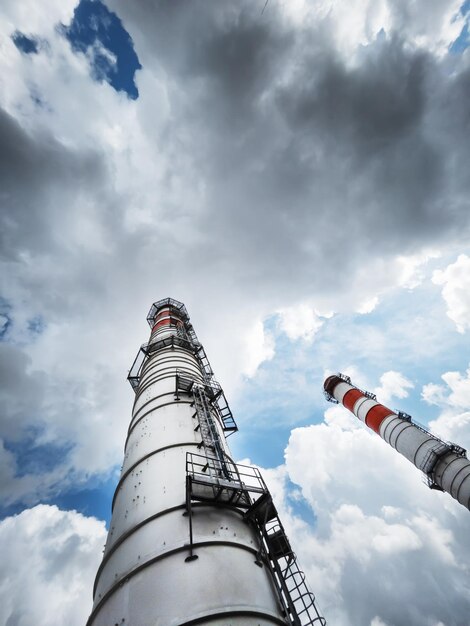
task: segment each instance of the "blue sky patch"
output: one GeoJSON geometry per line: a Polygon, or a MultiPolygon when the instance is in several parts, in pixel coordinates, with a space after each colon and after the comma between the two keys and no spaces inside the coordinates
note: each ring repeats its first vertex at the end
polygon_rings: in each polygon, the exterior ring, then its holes
{"type": "Polygon", "coordinates": [[[74,12],[74,16],[69,26],[63,26],[63,32],[74,50],[87,53],[92,60],[92,70],[94,78],[99,81],[105,80],[117,91],[124,91],[132,99],[137,99],[139,94],[134,80],[136,71],[142,67],[135,51],[132,39],[124,28],[121,21],[117,15],[109,10],[100,0],[81,0],[74,12]]]}
{"type": "MultiPolygon", "coordinates": [[[[42,498],[41,503],[58,506],[62,510],[74,510],[86,516],[92,516],[105,521],[108,528],[111,517],[111,507],[113,495],[118,480],[114,472],[102,478],[95,476],[82,485],[78,485],[70,489],[63,490],[55,496],[42,498]]],[[[0,520],[18,514],[34,505],[30,503],[26,504],[20,501],[6,507],[0,506],[0,520]]]]}
{"type": "MultiPolygon", "coordinates": [[[[457,54],[461,53],[469,46],[470,42],[470,35],[468,27],[468,17],[467,21],[461,32],[459,36],[452,44],[449,49],[450,52],[457,54]]],[[[461,7],[460,10],[461,15],[465,16],[469,14],[470,10],[470,0],[466,0],[461,7]]]]}
{"type": "Polygon", "coordinates": [[[313,527],[316,523],[317,519],[315,515],[314,511],[308,502],[303,496],[301,491],[298,486],[289,479],[288,478],[287,487],[287,501],[295,516],[299,517],[304,521],[313,527]]]}
{"type": "Polygon", "coordinates": [[[86,516],[93,516],[106,522],[108,528],[111,517],[111,508],[112,500],[118,479],[114,472],[102,479],[95,477],[89,480],[86,484],[64,492],[51,500],[47,501],[48,504],[54,504],[63,510],[69,510],[74,509],[86,516]]]}
{"type": "Polygon", "coordinates": [[[470,42],[470,35],[468,29],[468,24],[465,24],[459,36],[452,44],[449,49],[451,53],[457,54],[461,53],[469,46],[470,42]]]}
{"type": "MultiPolygon", "coordinates": [[[[266,422],[270,421],[271,425],[270,427],[264,424],[260,427],[257,426],[259,416],[252,416],[251,422],[243,423],[238,432],[228,440],[230,447],[235,458],[240,459],[249,457],[250,461],[264,467],[275,467],[283,463],[284,459],[284,453],[292,428],[290,425],[282,425],[282,419],[283,415],[281,411],[277,412],[273,411],[264,415],[266,422]]],[[[312,416],[306,416],[306,418],[302,423],[296,425],[308,425],[318,420],[308,419],[312,416]]],[[[237,421],[240,427],[240,420],[237,412],[237,421]]]]}
{"type": "Polygon", "coordinates": [[[34,429],[27,438],[19,442],[14,442],[5,440],[4,444],[6,449],[13,453],[15,457],[17,465],[17,472],[16,477],[21,477],[30,474],[39,474],[51,471],[56,467],[60,465],[73,446],[72,444],[66,445],[57,445],[53,443],[35,444],[40,429],[34,429]]]}
{"type": "Polygon", "coordinates": [[[11,37],[16,47],[22,52],[26,54],[37,54],[39,49],[39,45],[37,40],[32,37],[28,37],[19,31],[15,31],[11,37]]]}

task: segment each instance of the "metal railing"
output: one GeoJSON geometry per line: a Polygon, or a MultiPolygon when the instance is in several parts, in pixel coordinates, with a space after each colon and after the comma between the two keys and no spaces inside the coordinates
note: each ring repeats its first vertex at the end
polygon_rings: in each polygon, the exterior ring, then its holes
{"type": "Polygon", "coordinates": [[[202,455],[191,453],[187,453],[186,458],[186,473],[190,478],[193,483],[218,488],[240,489],[251,494],[258,494],[267,493],[267,487],[259,470],[252,466],[236,464],[226,455],[224,461],[227,473],[222,470],[219,457],[214,456],[202,455]]]}
{"type": "Polygon", "coordinates": [[[152,305],[147,316],[147,320],[151,328],[153,326],[155,317],[158,311],[159,310],[166,307],[171,307],[177,311],[180,317],[182,317],[184,321],[189,320],[189,316],[184,304],[178,301],[171,298],[165,298],[167,299],[162,299],[152,304],[152,305]]]}

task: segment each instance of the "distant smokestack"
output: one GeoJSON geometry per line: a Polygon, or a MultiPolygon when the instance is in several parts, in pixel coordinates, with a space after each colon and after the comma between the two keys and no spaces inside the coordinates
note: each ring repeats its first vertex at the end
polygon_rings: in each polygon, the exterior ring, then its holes
{"type": "Polygon", "coordinates": [[[361,390],[351,384],[350,378],[341,374],[328,377],[324,383],[325,395],[330,402],[341,403],[370,428],[411,462],[426,475],[430,488],[445,491],[468,509],[470,509],[470,462],[466,456],[466,450],[454,444],[444,442],[413,421],[409,415],[401,412],[396,413],[378,402],[375,395],[361,390]]]}

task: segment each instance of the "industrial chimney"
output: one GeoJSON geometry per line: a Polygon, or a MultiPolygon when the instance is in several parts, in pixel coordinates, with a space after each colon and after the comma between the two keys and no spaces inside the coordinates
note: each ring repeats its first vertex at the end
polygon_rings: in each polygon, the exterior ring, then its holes
{"type": "Polygon", "coordinates": [[[112,517],[104,555],[95,580],[93,609],[86,626],[179,626],[193,624],[244,626],[292,625],[297,626],[326,624],[316,608],[313,594],[309,591],[263,478],[257,468],[234,463],[226,440],[237,428],[223,391],[215,379],[205,352],[196,335],[184,305],[174,299],[164,299],[152,305],[147,319],[151,328],[150,341],[141,347],[129,374],[129,380],[136,394],[125,450],[122,472],[114,495],[112,517]]]}
{"type": "Polygon", "coordinates": [[[425,474],[429,486],[433,489],[445,491],[470,510],[470,463],[463,448],[457,445],[444,442],[413,421],[408,414],[401,412],[396,413],[378,402],[374,394],[363,391],[352,385],[349,377],[342,374],[337,374],[327,378],[324,383],[325,394],[328,400],[337,403],[341,403],[370,428],[410,461],[425,474]]]}

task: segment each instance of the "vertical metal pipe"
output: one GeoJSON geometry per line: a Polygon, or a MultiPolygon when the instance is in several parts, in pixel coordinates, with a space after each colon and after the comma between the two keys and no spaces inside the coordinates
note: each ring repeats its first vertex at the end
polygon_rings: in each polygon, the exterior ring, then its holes
{"type": "Polygon", "coordinates": [[[403,413],[397,413],[379,403],[374,395],[363,391],[352,385],[349,377],[339,374],[328,377],[324,383],[324,391],[328,400],[341,403],[370,428],[411,462],[427,476],[429,486],[434,489],[445,491],[470,510],[470,463],[463,448],[454,444],[444,442],[410,419],[411,417],[403,413]]]}

